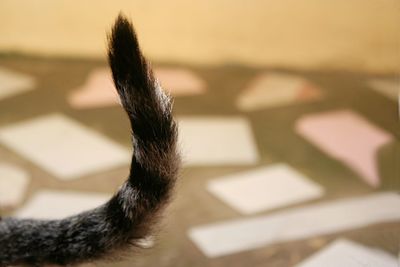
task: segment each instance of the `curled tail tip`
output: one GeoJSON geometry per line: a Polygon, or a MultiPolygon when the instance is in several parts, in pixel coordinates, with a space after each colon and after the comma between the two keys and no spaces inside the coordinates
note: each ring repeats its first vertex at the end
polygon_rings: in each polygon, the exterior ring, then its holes
{"type": "Polygon", "coordinates": [[[130,20],[124,15],[120,13],[112,26],[111,31],[108,35],[108,59],[113,72],[120,71],[121,67],[125,66],[125,71],[129,67],[131,68],[141,70],[145,61],[141,53],[136,33],[132,24],[130,20]]]}
{"type": "Polygon", "coordinates": [[[111,32],[108,36],[109,42],[109,49],[113,49],[114,50],[124,43],[128,43],[129,45],[136,44],[137,47],[139,45],[138,44],[135,31],[133,26],[131,22],[123,13],[119,13],[119,14],[114,23],[112,27],[111,32]],[[126,38],[129,37],[131,38],[126,38]]]}
{"type": "Polygon", "coordinates": [[[129,113],[133,107],[134,103],[140,101],[140,95],[145,96],[153,95],[152,91],[155,81],[150,67],[144,56],[142,55],[134,28],[131,22],[127,17],[120,13],[114,23],[108,36],[108,59],[112,72],[113,79],[122,104],[129,113]]]}

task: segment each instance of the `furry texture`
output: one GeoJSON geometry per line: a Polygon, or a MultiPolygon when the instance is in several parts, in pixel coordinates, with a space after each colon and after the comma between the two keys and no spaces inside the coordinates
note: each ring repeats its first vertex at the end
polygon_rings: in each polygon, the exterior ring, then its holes
{"type": "Polygon", "coordinates": [[[150,66],[141,53],[135,33],[131,24],[127,19],[120,15],[117,19],[109,37],[109,50],[108,55],[114,81],[123,106],[131,121],[134,150],[129,177],[116,194],[105,204],[95,209],[70,217],[60,220],[39,220],[4,218],[0,221],[0,266],[20,264],[36,265],[51,264],[68,265],[102,258],[136,244],[141,239],[149,235],[160,212],[168,201],[179,170],[180,160],[176,145],[177,139],[177,127],[173,119],[171,112],[172,105],[169,97],[163,93],[157,81],[153,76],[150,66]]]}

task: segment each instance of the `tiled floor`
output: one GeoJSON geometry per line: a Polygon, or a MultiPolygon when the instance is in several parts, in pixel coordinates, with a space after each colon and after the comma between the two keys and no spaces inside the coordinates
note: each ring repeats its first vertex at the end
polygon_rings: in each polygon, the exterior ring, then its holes
{"type": "MultiPolygon", "coordinates": [[[[174,110],[179,122],[185,164],[177,188],[177,193],[165,217],[162,230],[148,250],[132,253],[132,257],[119,261],[94,263],[82,266],[231,266],[313,267],[322,265],[331,258],[340,258],[344,252],[351,257],[367,257],[391,267],[400,241],[400,196],[392,192],[400,191],[400,127],[395,90],[396,77],[379,77],[345,73],[299,72],[248,68],[237,66],[201,67],[154,64],[162,84],[176,96],[174,110]],[[347,110],[339,116],[322,117],[338,110],[347,110]],[[376,136],[385,137],[385,142],[376,142],[376,136]],[[331,136],[341,136],[341,140],[330,140],[331,136]],[[377,252],[373,247],[386,252],[377,252]]],[[[115,104],[115,94],[107,92],[109,79],[105,63],[96,61],[26,58],[15,56],[0,56],[0,174],[10,175],[8,179],[0,178],[0,186],[14,188],[3,196],[7,205],[0,203],[0,210],[5,215],[57,218],[100,204],[118,188],[128,174],[130,146],[129,123],[121,108],[115,104]],[[96,162],[84,161],[91,152],[98,156],[96,162]]]]}

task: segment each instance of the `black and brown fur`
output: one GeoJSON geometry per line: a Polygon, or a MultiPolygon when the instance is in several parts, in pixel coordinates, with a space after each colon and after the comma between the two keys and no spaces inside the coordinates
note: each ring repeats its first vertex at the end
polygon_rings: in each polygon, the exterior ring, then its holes
{"type": "Polygon", "coordinates": [[[99,259],[117,253],[137,244],[139,240],[149,235],[159,216],[169,199],[177,177],[180,164],[180,158],[177,149],[177,127],[172,115],[172,104],[170,99],[163,91],[154,77],[150,66],[141,53],[135,33],[131,24],[127,19],[120,15],[117,19],[109,37],[109,45],[108,56],[114,82],[122,104],[130,120],[132,131],[133,153],[129,177],[116,194],[105,204],[92,210],[60,220],[38,220],[7,218],[0,219],[0,266],[4,266],[20,264],[33,265],[55,264],[66,265],[99,259]]]}

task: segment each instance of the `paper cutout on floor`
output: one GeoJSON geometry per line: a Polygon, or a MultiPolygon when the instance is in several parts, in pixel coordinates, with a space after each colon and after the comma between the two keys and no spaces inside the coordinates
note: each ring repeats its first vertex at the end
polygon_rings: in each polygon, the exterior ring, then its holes
{"type": "Polygon", "coordinates": [[[197,95],[206,92],[206,85],[205,81],[198,76],[193,72],[187,69],[181,68],[175,68],[160,67],[155,68],[154,73],[157,78],[160,82],[164,90],[166,90],[174,96],[197,95]]]}
{"type": "Polygon", "coordinates": [[[396,101],[400,98],[400,78],[395,79],[397,80],[392,80],[374,79],[369,81],[368,84],[371,88],[385,96],[396,101]]]}
{"type": "Polygon", "coordinates": [[[117,92],[113,83],[111,72],[109,69],[103,68],[93,70],[89,75],[87,79],[83,85],[73,90],[68,97],[68,101],[72,107],[77,108],[88,108],[105,107],[117,105],[119,104],[119,100],[117,92]]]}
{"type": "Polygon", "coordinates": [[[129,164],[131,156],[129,151],[119,144],[109,139],[97,132],[87,127],[72,119],[60,114],[51,114],[6,126],[0,128],[0,143],[1,143],[60,179],[67,180],[129,164]]]}
{"type": "Polygon", "coordinates": [[[213,180],[208,183],[207,187],[210,192],[230,206],[244,214],[249,214],[272,209],[317,198],[322,196],[324,191],[323,188],[289,166],[285,164],[276,164],[274,165],[236,174],[230,175],[213,180]]]}
{"type": "Polygon", "coordinates": [[[12,71],[3,67],[0,67],[0,100],[34,89],[35,85],[36,85],[35,80],[32,76],[12,71]]]}
{"type": "Polygon", "coordinates": [[[239,96],[237,100],[237,106],[240,110],[247,111],[251,111],[269,107],[272,107],[284,105],[296,102],[310,101],[320,97],[321,93],[319,89],[304,78],[298,76],[287,74],[271,73],[268,73],[257,76],[239,96]]]}
{"type": "Polygon", "coordinates": [[[183,156],[183,160],[186,165],[191,166],[222,165],[243,165],[254,164],[258,162],[258,155],[257,148],[255,144],[250,123],[245,118],[239,117],[186,117],[178,119],[179,125],[179,142],[182,146],[183,156]]]}
{"type": "Polygon", "coordinates": [[[367,247],[345,239],[341,239],[334,242],[316,253],[296,266],[294,267],[369,267],[367,266],[376,267],[399,267],[398,262],[395,257],[384,251],[374,248],[367,247]]]}
{"type": "Polygon", "coordinates": [[[389,133],[369,122],[359,115],[349,110],[336,110],[334,111],[324,112],[316,114],[312,114],[301,117],[296,123],[296,132],[326,153],[332,157],[343,162],[354,171],[360,175],[368,184],[375,187],[379,186],[380,182],[377,166],[376,155],[378,148],[394,139],[389,133]]]}
{"type": "Polygon", "coordinates": [[[27,188],[30,178],[29,174],[24,170],[12,164],[0,163],[0,207],[5,207],[9,208],[17,205],[21,202],[24,197],[25,192],[27,188]]]}
{"type": "Polygon", "coordinates": [[[310,238],[314,237],[348,230],[385,222],[400,222],[400,195],[396,193],[377,193],[371,195],[360,197],[344,199],[306,206],[299,208],[294,208],[274,213],[269,215],[228,221],[195,227],[189,230],[189,237],[206,256],[211,257],[216,257],[253,249],[276,243],[310,238]]]}
{"type": "MultiPolygon", "coordinates": [[[[107,68],[100,68],[92,71],[88,76],[84,84],[74,89],[68,97],[68,101],[72,107],[80,109],[89,108],[105,107],[119,105],[119,99],[112,78],[111,71],[107,68]]],[[[206,86],[204,81],[194,73],[188,70],[181,68],[156,68],[154,73],[162,85],[163,88],[175,96],[204,94],[206,86]]]]}
{"type": "Polygon", "coordinates": [[[61,219],[99,206],[107,202],[111,195],[98,193],[86,192],[63,191],[43,190],[34,194],[24,206],[15,213],[15,216],[21,218],[46,219],[61,219]]]}

